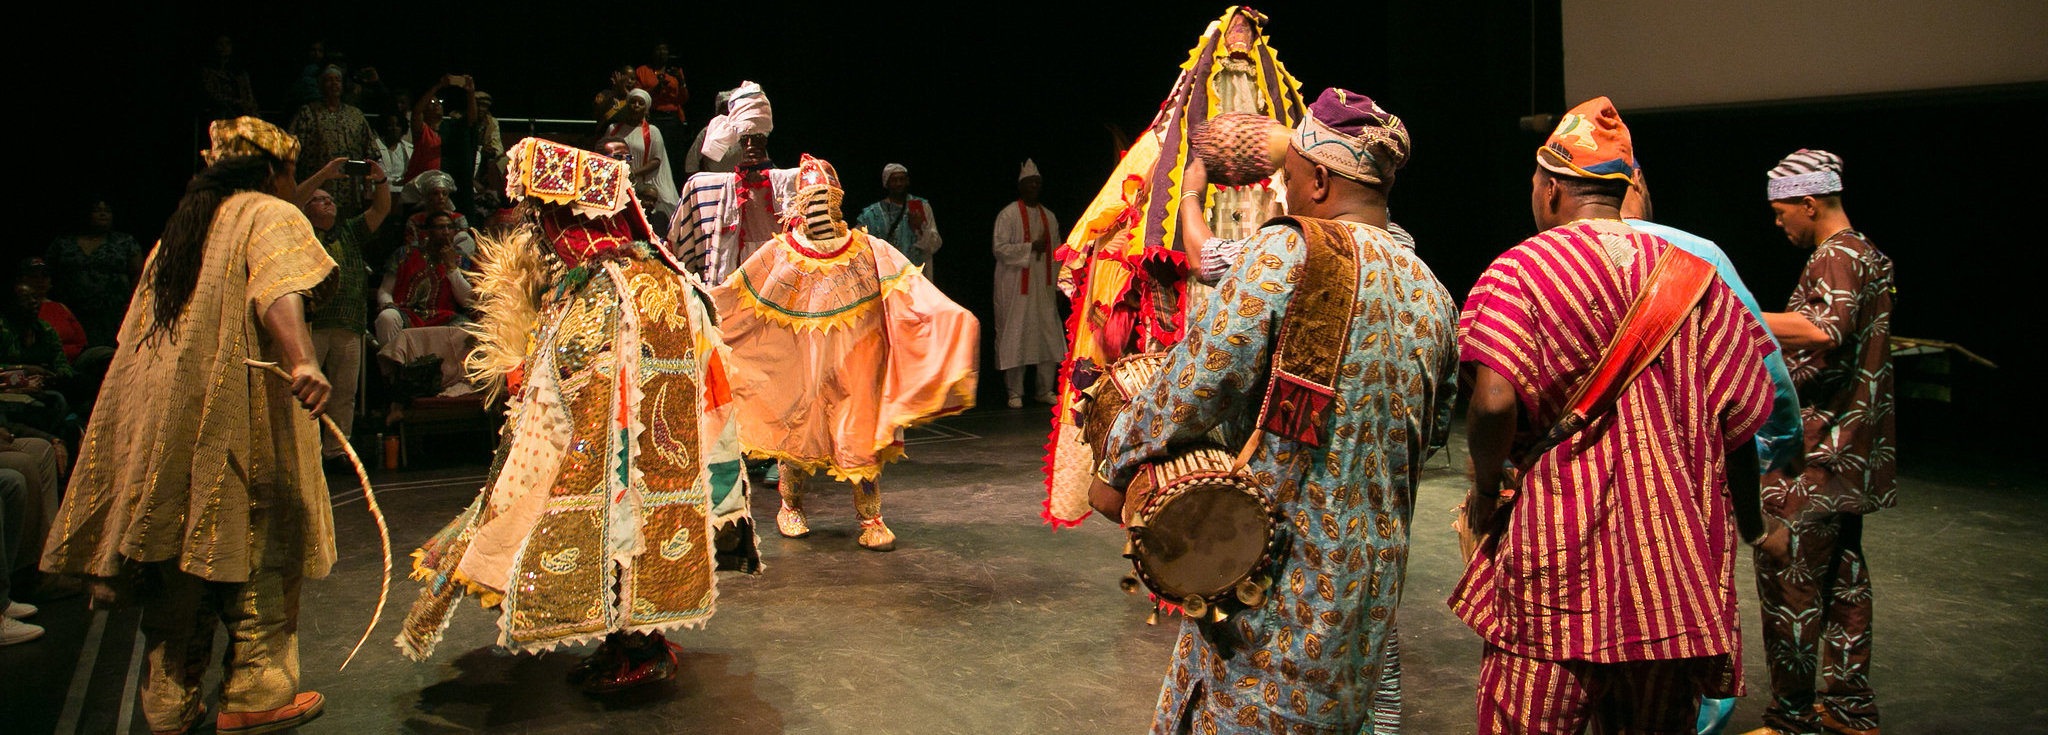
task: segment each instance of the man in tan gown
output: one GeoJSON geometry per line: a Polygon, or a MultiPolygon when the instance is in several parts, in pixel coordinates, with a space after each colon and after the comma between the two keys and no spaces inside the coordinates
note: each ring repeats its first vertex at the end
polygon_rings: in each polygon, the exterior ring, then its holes
{"type": "Polygon", "coordinates": [[[332,522],[314,414],[324,409],[329,386],[314,357],[304,307],[336,269],[302,212],[279,196],[291,191],[298,141],[268,123],[249,117],[214,122],[207,168],[196,175],[153,254],[120,331],[118,348],[42,561],[44,571],[97,577],[96,599],[132,585],[141,604],[149,672],[140,699],[151,730],[161,734],[199,730],[205,696],[200,691],[217,625],[224,624],[231,634],[216,731],[246,735],[297,727],[320,714],[321,695],[299,690],[297,632],[300,580],[325,576],[335,559],[332,522]],[[293,375],[290,383],[244,364],[245,358],[278,362],[293,375]]]}

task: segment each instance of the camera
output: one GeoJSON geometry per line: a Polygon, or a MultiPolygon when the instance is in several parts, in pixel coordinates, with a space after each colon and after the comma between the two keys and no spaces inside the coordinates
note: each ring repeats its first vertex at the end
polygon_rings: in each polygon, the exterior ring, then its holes
{"type": "Polygon", "coordinates": [[[357,177],[368,176],[371,172],[371,164],[365,160],[348,160],[343,164],[342,171],[345,175],[357,177]]]}

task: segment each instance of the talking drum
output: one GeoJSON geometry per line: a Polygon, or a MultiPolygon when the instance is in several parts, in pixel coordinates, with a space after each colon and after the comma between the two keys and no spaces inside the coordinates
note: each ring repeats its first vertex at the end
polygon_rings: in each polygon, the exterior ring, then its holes
{"type": "Polygon", "coordinates": [[[1270,500],[1233,467],[1233,455],[1220,447],[1202,447],[1142,468],[1129,487],[1124,514],[1130,541],[1124,554],[1133,561],[1136,579],[1164,601],[1179,604],[1188,618],[1221,620],[1229,600],[1253,607],[1263,604],[1270,581],[1265,575],[1272,558],[1276,511],[1270,500]]]}
{"type": "MultiPolygon", "coordinates": [[[[1144,466],[1127,489],[1123,521],[1131,538],[1124,554],[1133,561],[1134,574],[1126,579],[1125,588],[1134,593],[1140,583],[1163,601],[1177,605],[1191,618],[1222,620],[1228,599],[1249,606],[1261,605],[1270,582],[1265,576],[1275,539],[1275,510],[1268,498],[1236,469],[1233,456],[1216,444],[1182,451],[1168,459],[1144,466]]],[[[1084,438],[1100,457],[1111,425],[1126,406],[1158,379],[1167,357],[1164,353],[1146,353],[1118,360],[1084,394],[1084,438]]]]}

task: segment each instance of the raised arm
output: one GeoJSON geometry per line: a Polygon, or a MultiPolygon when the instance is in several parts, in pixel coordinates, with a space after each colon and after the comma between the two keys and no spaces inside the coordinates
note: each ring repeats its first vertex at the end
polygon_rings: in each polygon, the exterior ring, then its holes
{"type": "Polygon", "coordinates": [[[369,230],[374,231],[380,228],[383,222],[390,212],[392,207],[389,177],[379,161],[371,162],[371,181],[373,189],[370,205],[366,211],[364,223],[369,230]]]}

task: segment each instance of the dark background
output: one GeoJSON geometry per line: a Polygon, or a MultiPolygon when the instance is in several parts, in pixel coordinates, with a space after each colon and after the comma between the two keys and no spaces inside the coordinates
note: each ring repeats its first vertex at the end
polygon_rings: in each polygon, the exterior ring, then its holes
{"type": "MultiPolygon", "coordinates": [[[[912,191],[930,199],[947,246],[936,256],[938,285],[984,318],[985,340],[992,339],[988,235],[995,213],[1012,199],[1018,162],[1034,157],[1045,176],[1045,200],[1069,226],[1117,161],[1111,125],[1134,136],[1148,124],[1199,34],[1226,6],[1195,3],[1052,5],[746,5],[557,6],[528,13],[450,3],[429,6],[269,5],[261,13],[159,4],[112,12],[74,4],[26,73],[31,110],[52,110],[54,137],[20,136],[32,162],[33,199],[9,257],[29,255],[81,219],[86,199],[101,195],[114,204],[117,228],[153,242],[198,160],[197,71],[217,34],[230,34],[268,118],[284,123],[283,100],[313,39],[381,71],[387,84],[420,92],[442,73],[471,74],[494,96],[507,144],[529,132],[522,117],[585,118],[611,67],[641,60],[656,41],[665,41],[689,79],[691,131],[707,119],[714,94],[747,78],[762,83],[777,112],[770,149],[781,166],[808,152],[834,162],[847,185],[849,216],[882,195],[879,168],[892,160],[912,170],[912,191]]],[[[1763,194],[1765,171],[1797,147],[1825,148],[1844,156],[1850,216],[1897,264],[1896,334],[1958,341],[2002,365],[1997,371],[1956,363],[1951,403],[1901,399],[1902,452],[1999,452],[2039,443],[2045,402],[2028,380],[2042,356],[2033,300],[2044,289],[2031,218],[2040,207],[2048,85],[1653,112],[1623,111],[1654,187],[1658,219],[1719,241],[1767,309],[1780,308],[1805,258],[1774,228],[1763,194]]],[[[1564,111],[1558,0],[1518,8],[1447,3],[1267,3],[1269,39],[1308,97],[1335,85],[1369,94],[1407,121],[1416,149],[1393,194],[1394,212],[1448,288],[1461,295],[1493,256],[1531,233],[1527,184],[1540,134],[1517,128],[1519,116],[1564,111]]],[[[984,374],[984,401],[1001,378],[984,374]]]]}

